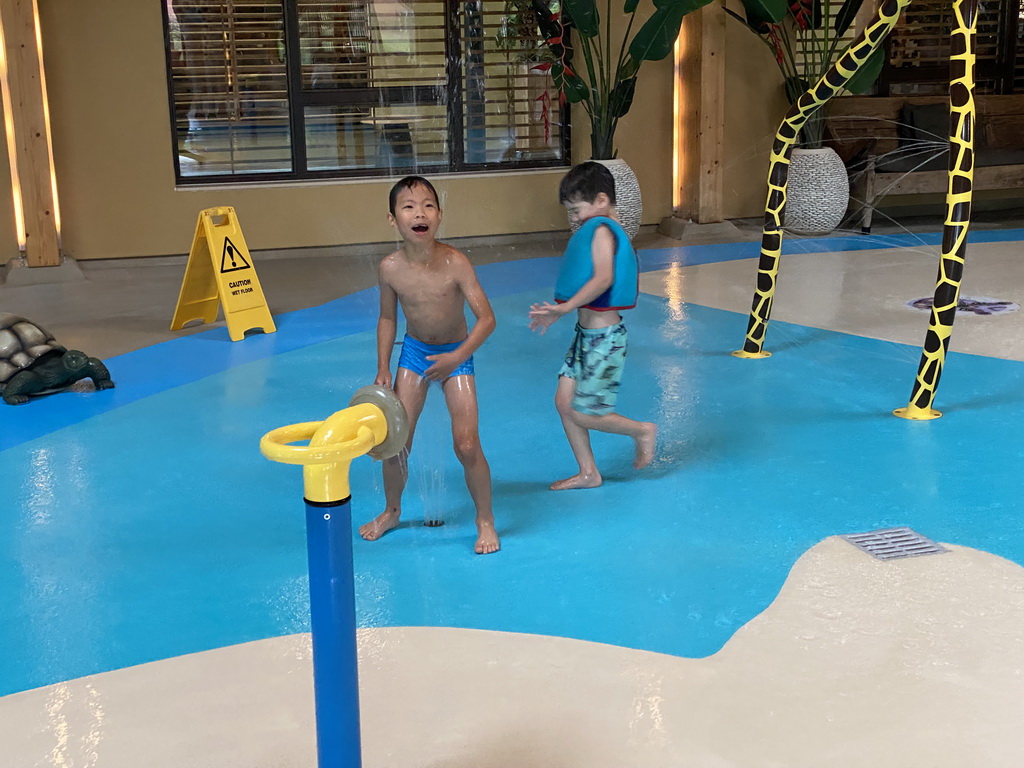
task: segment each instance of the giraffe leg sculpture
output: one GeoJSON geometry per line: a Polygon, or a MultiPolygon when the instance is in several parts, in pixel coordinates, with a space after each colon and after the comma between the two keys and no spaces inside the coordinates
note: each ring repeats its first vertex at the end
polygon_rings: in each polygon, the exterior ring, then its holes
{"type": "Polygon", "coordinates": [[[848,48],[825,75],[797,99],[786,114],[773,142],[768,175],[768,191],[756,287],[743,348],[732,354],[742,358],[758,358],[770,356],[763,348],[777,278],[783,238],[782,221],[786,204],[790,158],[801,129],[810,117],[843,89],[890,33],[901,13],[911,0],[884,0],[879,10],[878,17],[848,48]]]}
{"type": "MultiPolygon", "coordinates": [[[[950,103],[950,156],[942,255],[931,320],[909,406],[893,413],[915,419],[934,418],[941,414],[931,408],[948,345],[957,303],[966,250],[966,237],[970,221],[974,162],[973,145],[974,115],[974,46],[978,0],[954,0],[955,27],[952,32],[950,103]]],[[[768,177],[768,193],[756,286],[743,347],[732,354],[741,358],[761,358],[770,356],[763,348],[777,280],[783,238],[782,221],[785,210],[790,158],[800,130],[811,116],[842,90],[889,34],[910,0],[883,0],[876,20],[856,39],[822,78],[797,99],[785,116],[773,142],[768,177]]]]}
{"type": "Polygon", "coordinates": [[[953,7],[956,26],[951,32],[950,137],[946,215],[943,231],[942,252],[930,320],[915,381],[908,405],[893,412],[896,416],[916,420],[925,420],[940,417],[941,413],[932,407],[948,348],[957,306],[966,254],[966,241],[971,217],[974,162],[973,146],[975,115],[974,87],[975,43],[977,0],[956,0],[953,7]]]}

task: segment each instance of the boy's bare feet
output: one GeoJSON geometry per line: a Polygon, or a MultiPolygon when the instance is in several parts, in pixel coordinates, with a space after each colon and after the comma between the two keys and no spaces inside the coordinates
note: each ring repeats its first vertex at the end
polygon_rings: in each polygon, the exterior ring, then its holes
{"type": "Polygon", "coordinates": [[[500,544],[498,536],[494,527],[493,522],[477,522],[478,534],[478,538],[475,545],[475,552],[478,554],[488,554],[496,552],[500,549],[500,544]]]}
{"type": "Polygon", "coordinates": [[[643,425],[643,431],[639,437],[635,439],[636,447],[635,460],[633,465],[635,469],[641,469],[649,465],[654,458],[656,447],[657,425],[646,421],[643,425]]]}
{"type": "Polygon", "coordinates": [[[359,530],[361,537],[368,541],[374,541],[378,539],[385,533],[398,525],[400,516],[400,512],[385,511],[372,521],[361,526],[359,530]]]}
{"type": "Polygon", "coordinates": [[[594,473],[580,473],[571,477],[553,483],[550,487],[551,490],[555,490],[582,489],[599,487],[602,483],[602,477],[596,472],[594,473]]]}

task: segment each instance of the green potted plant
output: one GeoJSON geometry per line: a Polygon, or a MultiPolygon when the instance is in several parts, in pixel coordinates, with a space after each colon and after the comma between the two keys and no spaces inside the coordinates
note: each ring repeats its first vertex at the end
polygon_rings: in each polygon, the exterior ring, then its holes
{"type": "Polygon", "coordinates": [[[710,2],[710,0],[653,0],[654,12],[633,32],[640,0],[625,0],[621,13],[624,18],[615,27],[625,27],[621,38],[613,32],[613,10],[611,0],[561,0],[561,6],[541,0],[534,0],[539,25],[555,58],[550,68],[553,80],[563,98],[570,103],[583,105],[590,122],[591,159],[605,163],[615,176],[619,213],[630,236],[635,236],[640,220],[640,194],[635,175],[617,156],[614,140],[619,119],[626,115],[632,106],[638,73],[643,62],[662,60],[672,52],[684,16],[710,2]]]}
{"type": "MultiPolygon", "coordinates": [[[[743,24],[770,49],[782,76],[782,85],[790,105],[830,70],[852,41],[848,34],[864,0],[845,0],[835,12],[835,5],[826,0],[741,0],[744,11],[743,16],[722,5],[725,12],[743,24]]],[[[787,230],[804,234],[825,234],[838,227],[849,203],[849,182],[845,166],[837,154],[824,144],[825,115],[820,110],[810,117],[800,132],[799,143],[791,156],[785,223],[787,230]]],[[[878,77],[885,60],[884,50],[879,48],[847,86],[847,90],[859,94],[870,88],[878,77]]]]}
{"type": "Polygon", "coordinates": [[[629,19],[621,39],[613,40],[611,0],[603,1],[603,18],[598,7],[598,0],[562,0],[562,15],[558,11],[538,14],[542,31],[546,32],[556,60],[551,68],[554,81],[569,103],[582,103],[590,120],[593,159],[613,159],[616,155],[614,136],[619,119],[627,114],[632,104],[638,72],[643,62],[662,60],[672,52],[683,18],[686,14],[707,4],[711,0],[654,0],[655,11],[630,38],[640,0],[625,0],[621,14],[629,19]],[[582,57],[582,62],[572,66],[573,47],[569,42],[568,29],[570,25],[575,34],[577,51],[582,57]]]}
{"type": "MultiPolygon", "coordinates": [[[[495,38],[498,48],[512,55],[516,61],[527,62],[538,62],[552,59],[552,55],[539,34],[539,19],[534,0],[505,0],[503,14],[495,38]]],[[[553,4],[555,13],[559,12],[557,4],[553,4]]]]}
{"type": "MultiPolygon", "coordinates": [[[[828,72],[853,40],[846,36],[864,0],[845,0],[834,15],[832,9],[836,6],[826,0],[742,0],[746,18],[722,5],[723,10],[753,32],[771,51],[781,73],[788,102],[792,104],[811,86],[828,72]]],[[[878,48],[861,71],[848,83],[847,90],[857,94],[866,91],[877,79],[885,60],[884,50],[878,48]]],[[[801,132],[801,145],[807,148],[821,148],[824,137],[824,117],[819,111],[808,120],[801,132]]]]}
{"type": "Polygon", "coordinates": [[[554,55],[541,37],[535,0],[506,0],[495,40],[497,47],[505,53],[507,63],[506,104],[510,141],[506,156],[532,156],[550,151],[552,97],[553,85],[550,70],[554,55]],[[543,126],[543,133],[536,127],[543,126]]]}

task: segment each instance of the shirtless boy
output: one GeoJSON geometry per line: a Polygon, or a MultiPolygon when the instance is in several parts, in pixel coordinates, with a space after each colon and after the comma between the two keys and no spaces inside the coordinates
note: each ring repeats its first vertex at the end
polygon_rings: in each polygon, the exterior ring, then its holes
{"type": "Polygon", "coordinates": [[[645,468],[654,458],[657,429],[654,423],[636,421],[614,412],[626,354],[627,334],[619,311],[635,307],[638,293],[638,263],[627,233],[616,220],[614,180],[609,170],[599,163],[587,162],[572,168],[560,184],[560,198],[572,222],[581,225],[567,246],[555,291],[556,303],[533,304],[529,313],[531,329],[544,333],[555,321],[574,311],[578,313],[575,335],[559,374],[555,404],[580,472],[549,486],[553,490],[599,487],[602,481],[590,443],[590,430],[631,436],[635,444],[634,468],[645,468]]]}
{"type": "Polygon", "coordinates": [[[360,528],[361,537],[372,542],[398,525],[401,513],[401,497],[408,479],[408,455],[430,382],[441,382],[451,420],[455,452],[463,466],[466,483],[476,508],[477,554],[498,552],[500,546],[492,514],[490,470],[479,440],[478,411],[472,354],[496,328],[495,315],[468,259],[461,252],[435,239],[442,215],[436,189],[423,177],[409,176],[396,183],[390,193],[388,222],[398,230],[404,244],[379,264],[380,310],[377,332],[378,368],[375,384],[392,387],[409,415],[409,438],[405,449],[397,456],[384,461],[383,473],[386,507],[378,517],[360,528]],[[399,301],[406,319],[406,331],[394,383],[389,362],[397,331],[397,305],[399,301]],[[477,320],[469,331],[464,309],[467,303],[477,320]]]}

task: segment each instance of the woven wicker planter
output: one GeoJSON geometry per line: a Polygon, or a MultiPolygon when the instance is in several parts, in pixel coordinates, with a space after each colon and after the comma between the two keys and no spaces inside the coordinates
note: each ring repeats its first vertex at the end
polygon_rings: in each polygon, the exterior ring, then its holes
{"type": "Polygon", "coordinates": [[[833,149],[829,148],[814,149],[794,149],[791,156],[784,224],[785,229],[792,233],[814,235],[828,234],[840,225],[849,203],[849,183],[846,167],[833,149]]]}
{"type": "MultiPolygon", "coordinates": [[[[638,181],[633,171],[624,160],[617,159],[593,161],[608,167],[615,181],[616,209],[619,220],[630,239],[634,239],[639,229],[642,216],[642,199],[638,181]]],[[[578,225],[571,224],[571,232],[578,230],[578,225]]]]}

